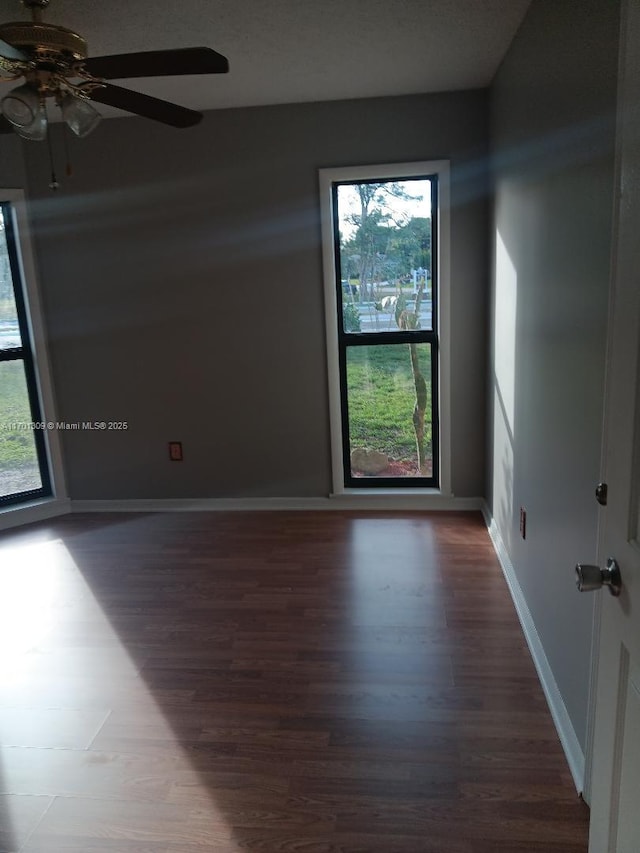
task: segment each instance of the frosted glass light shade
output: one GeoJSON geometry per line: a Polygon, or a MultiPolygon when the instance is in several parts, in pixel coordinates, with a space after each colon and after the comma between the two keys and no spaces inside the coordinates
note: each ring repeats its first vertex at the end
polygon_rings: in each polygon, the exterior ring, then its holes
{"type": "Polygon", "coordinates": [[[61,100],[60,105],[63,119],[74,134],[80,137],[88,135],[97,125],[101,121],[101,116],[88,101],[71,95],[67,95],[61,100]]]}
{"type": "Polygon", "coordinates": [[[37,90],[30,84],[24,84],[10,91],[1,101],[2,112],[9,122],[17,128],[22,128],[27,127],[33,123],[42,107],[41,101],[37,90]]]}
{"type": "Polygon", "coordinates": [[[18,135],[25,139],[36,141],[42,141],[46,139],[48,126],[47,117],[44,105],[40,105],[39,109],[33,121],[28,126],[14,126],[14,129],[18,135]]]}

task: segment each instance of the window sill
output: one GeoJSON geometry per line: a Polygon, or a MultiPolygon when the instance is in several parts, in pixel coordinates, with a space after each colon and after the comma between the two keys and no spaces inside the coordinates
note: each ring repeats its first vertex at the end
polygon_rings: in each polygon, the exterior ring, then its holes
{"type": "Polygon", "coordinates": [[[445,493],[441,490],[437,488],[390,487],[354,488],[345,487],[343,491],[331,493],[331,497],[339,498],[345,495],[366,495],[370,496],[383,495],[400,495],[406,497],[410,497],[413,495],[436,495],[444,497],[454,497],[451,493],[445,493]]]}
{"type": "Polygon", "coordinates": [[[0,530],[6,530],[26,524],[51,518],[69,513],[71,509],[69,500],[58,498],[44,498],[24,503],[0,508],[0,530]]]}
{"type": "Polygon", "coordinates": [[[478,497],[458,497],[434,488],[413,489],[393,488],[382,488],[362,489],[358,488],[332,493],[328,496],[336,505],[340,504],[343,508],[366,509],[412,510],[473,510],[480,509],[482,505],[482,499],[478,497]]]}

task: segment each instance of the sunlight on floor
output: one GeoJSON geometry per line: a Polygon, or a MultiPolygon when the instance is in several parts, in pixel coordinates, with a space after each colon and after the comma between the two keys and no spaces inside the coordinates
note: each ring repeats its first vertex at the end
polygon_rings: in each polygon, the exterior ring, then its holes
{"type": "Polygon", "coordinates": [[[3,550],[0,568],[0,679],[5,686],[16,682],[24,672],[26,665],[25,658],[50,631],[53,617],[56,573],[50,569],[51,548],[57,543],[45,543],[29,547],[3,550]]]}
{"type": "Polygon", "coordinates": [[[419,721],[425,718],[426,701],[432,690],[431,684],[447,683],[450,679],[450,662],[434,638],[444,624],[441,583],[438,572],[429,569],[437,563],[432,532],[420,521],[377,519],[355,519],[350,528],[349,591],[352,620],[351,664],[355,682],[362,681],[362,685],[347,684],[344,698],[349,713],[367,720],[385,720],[402,718],[406,721],[419,721]],[[377,683],[381,673],[392,671],[396,682],[390,692],[388,683],[377,683]]]}
{"type": "Polygon", "coordinates": [[[424,569],[434,559],[434,549],[430,533],[423,526],[407,521],[373,519],[356,519],[350,529],[351,605],[355,625],[375,627],[387,626],[392,627],[400,623],[421,626],[425,623],[425,606],[432,603],[437,590],[437,581],[432,581],[424,569]],[[402,540],[403,565],[398,565],[398,538],[402,540]],[[398,609],[403,612],[399,619],[398,609]]]}
{"type": "Polygon", "coordinates": [[[86,839],[109,838],[114,831],[123,842],[146,842],[155,848],[183,844],[185,837],[199,836],[202,844],[221,843],[225,853],[234,853],[233,834],[162,710],[162,695],[155,699],[140,672],[145,654],[138,646],[130,655],[64,544],[60,539],[0,548],[0,801],[4,836],[10,835],[15,849],[38,850],[72,840],[73,850],[86,839]],[[32,826],[25,817],[25,803],[39,803],[33,810],[32,826]]]}

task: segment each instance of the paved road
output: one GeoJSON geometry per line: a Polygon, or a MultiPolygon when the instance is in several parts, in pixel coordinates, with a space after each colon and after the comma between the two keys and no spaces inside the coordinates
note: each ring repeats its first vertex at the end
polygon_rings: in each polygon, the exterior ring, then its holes
{"type": "Polygon", "coordinates": [[[17,320],[0,320],[0,349],[4,349],[12,347],[21,346],[21,342],[17,320]]]}
{"type": "MultiPolygon", "coordinates": [[[[357,305],[359,311],[361,328],[361,332],[397,331],[394,314],[387,312],[378,312],[373,308],[369,309],[366,303],[357,305]]],[[[431,329],[432,317],[431,306],[425,306],[420,313],[420,325],[422,330],[427,330],[431,329]]]]}

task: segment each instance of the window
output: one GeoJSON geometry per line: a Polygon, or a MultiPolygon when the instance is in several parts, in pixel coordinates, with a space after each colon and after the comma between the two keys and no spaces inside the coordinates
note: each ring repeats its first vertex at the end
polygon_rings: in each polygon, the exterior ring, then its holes
{"type": "Polygon", "coordinates": [[[50,495],[51,490],[45,430],[41,428],[43,416],[34,357],[32,328],[30,321],[23,270],[23,259],[18,232],[18,222],[14,205],[9,201],[0,201],[0,507],[50,495]]]}
{"type": "Polygon", "coordinates": [[[448,485],[447,442],[443,429],[443,356],[446,368],[446,349],[443,345],[443,270],[448,242],[448,226],[443,201],[448,192],[446,163],[438,162],[321,171],[327,331],[329,361],[334,481],[334,490],[382,487],[446,489],[448,485]]]}

